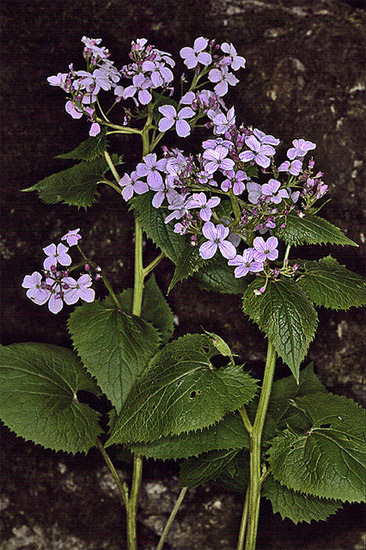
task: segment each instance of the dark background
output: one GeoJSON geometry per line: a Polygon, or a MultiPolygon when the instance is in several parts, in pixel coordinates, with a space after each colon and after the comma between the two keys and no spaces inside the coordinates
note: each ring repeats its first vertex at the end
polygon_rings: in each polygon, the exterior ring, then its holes
{"type": "MultiPolygon", "coordinates": [[[[142,36],[177,59],[179,50],[201,36],[233,42],[240,54],[247,58],[247,69],[240,72],[240,84],[224,98],[228,106],[235,104],[237,119],[281,138],[285,151],[293,139],[302,137],[318,144],[314,154],[317,168],[322,170],[333,200],[324,208],[324,216],[362,246],[358,247],[306,247],[297,251],[299,257],[319,257],[330,253],[357,273],[365,273],[365,171],[364,164],[365,66],[365,13],[362,2],[342,2],[337,0],[291,1],[212,0],[208,2],[171,0],[133,3],[115,0],[63,1],[46,2],[13,0],[2,6],[2,216],[0,248],[2,259],[2,343],[33,341],[70,345],[65,326],[68,310],[56,316],[26,300],[21,284],[23,276],[41,268],[44,246],[59,239],[69,228],[81,227],[84,247],[107,272],[116,291],[132,285],[132,220],[124,204],[111,189],[102,189],[102,200],[87,213],[59,205],[46,207],[34,194],[25,194],[19,191],[69,164],[53,157],[71,149],[87,138],[87,123],[73,120],[64,111],[64,93],[46,83],[47,76],[66,71],[70,61],[79,69],[83,68],[81,36],[102,38],[118,68],[126,62],[131,40],[142,36]]],[[[3,550],[24,549],[78,548],[119,550],[123,548],[116,494],[99,458],[92,452],[85,458],[51,453],[15,437],[2,429],[3,550]]],[[[240,312],[240,297],[219,295],[199,290],[188,282],[177,285],[168,299],[179,319],[176,335],[207,329],[221,334],[242,358],[261,372],[266,347],[259,332],[240,312]]],[[[354,309],[348,312],[319,311],[320,327],[308,357],[314,360],[319,377],[330,390],[364,402],[364,358],[363,311],[354,309]]],[[[242,500],[209,483],[188,496],[169,539],[175,549],[228,550],[234,547],[242,500]]],[[[264,505],[259,548],[362,548],[361,529],[362,507],[350,504],[327,523],[297,527],[270,514],[270,506],[264,505]]],[[[148,465],[141,501],[140,539],[144,550],[151,547],[176,491],[175,468],[168,465],[148,465]]],[[[166,259],[156,271],[159,284],[166,290],[173,268],[166,259]]],[[[139,158],[139,145],[127,140],[115,142],[130,160],[139,158]]],[[[146,256],[155,254],[150,245],[146,246],[146,256]]],[[[128,469],[121,465],[121,475],[127,475],[128,469]]]]}

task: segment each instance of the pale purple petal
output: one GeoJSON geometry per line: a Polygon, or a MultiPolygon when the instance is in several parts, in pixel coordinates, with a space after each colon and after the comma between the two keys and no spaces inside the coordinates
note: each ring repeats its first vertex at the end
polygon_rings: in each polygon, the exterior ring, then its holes
{"type": "Polygon", "coordinates": [[[147,105],[152,100],[152,96],[148,90],[140,90],[138,93],[138,98],[141,104],[143,105],[147,105]]]}
{"type": "Polygon", "coordinates": [[[212,58],[210,54],[206,52],[202,52],[198,54],[197,58],[199,63],[203,64],[204,66],[208,66],[212,62],[212,58]]]}
{"type": "Polygon", "coordinates": [[[203,50],[207,47],[208,43],[208,39],[206,39],[202,37],[199,37],[195,39],[194,44],[194,50],[195,52],[199,52],[203,50]]]}
{"type": "Polygon", "coordinates": [[[234,258],[236,255],[236,250],[233,244],[227,240],[223,240],[218,243],[218,246],[222,256],[228,259],[234,258]]]}
{"type": "Polygon", "coordinates": [[[159,130],[160,132],[164,132],[168,130],[173,126],[175,121],[174,118],[161,118],[158,125],[159,126],[159,130]]]}
{"type": "Polygon", "coordinates": [[[212,222],[208,222],[204,224],[202,230],[203,235],[209,240],[215,240],[217,237],[217,231],[213,223],[212,222]]]}
{"type": "Polygon", "coordinates": [[[62,298],[58,296],[54,293],[52,293],[49,299],[48,303],[48,307],[51,312],[55,314],[56,314],[62,310],[63,306],[63,302],[62,298]]]}
{"type": "MultiPolygon", "coordinates": [[[[207,241],[209,242],[204,243],[200,246],[199,251],[200,256],[204,259],[208,259],[212,258],[215,254],[217,250],[217,245],[216,243],[212,241],[207,241]]],[[[210,223],[212,222],[208,222],[206,223],[210,223]]]]}
{"type": "Polygon", "coordinates": [[[191,132],[191,128],[189,124],[189,123],[184,120],[177,120],[176,125],[176,129],[178,136],[183,137],[187,137],[191,132]]]}
{"type": "Polygon", "coordinates": [[[218,224],[216,227],[217,238],[221,240],[225,239],[229,234],[229,228],[221,224],[218,224]]]}
{"type": "Polygon", "coordinates": [[[164,117],[173,118],[176,116],[176,109],[171,105],[164,105],[158,108],[159,111],[164,117]]]}

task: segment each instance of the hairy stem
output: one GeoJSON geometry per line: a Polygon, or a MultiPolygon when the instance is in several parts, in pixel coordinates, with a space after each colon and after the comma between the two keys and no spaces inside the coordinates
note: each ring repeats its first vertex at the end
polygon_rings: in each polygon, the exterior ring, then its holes
{"type": "Polygon", "coordinates": [[[127,534],[128,550],[137,550],[137,542],[136,523],[138,500],[142,477],[143,460],[142,457],[134,455],[133,476],[131,489],[130,496],[126,509],[127,511],[127,534]]]}
{"type": "Polygon", "coordinates": [[[158,264],[165,258],[165,255],[162,251],[154,260],[143,269],[143,274],[144,278],[152,271],[153,271],[158,264]]]}
{"type": "Polygon", "coordinates": [[[245,536],[248,518],[249,499],[250,489],[250,483],[247,488],[243,509],[240,528],[239,532],[239,536],[237,550],[243,550],[244,546],[245,536]]]}
{"type": "Polygon", "coordinates": [[[188,489],[188,487],[183,487],[180,493],[172,511],[166,524],[158,544],[156,548],[156,550],[161,550],[163,549],[163,545],[167,536],[168,533],[177,513],[182,502],[188,489]]]}
{"type": "Polygon", "coordinates": [[[268,341],[267,356],[262,387],[255,419],[250,439],[251,440],[250,453],[250,484],[248,510],[247,532],[245,550],[255,550],[259,516],[262,480],[261,475],[261,444],[262,434],[273,383],[276,359],[276,354],[270,341],[268,341]]]}

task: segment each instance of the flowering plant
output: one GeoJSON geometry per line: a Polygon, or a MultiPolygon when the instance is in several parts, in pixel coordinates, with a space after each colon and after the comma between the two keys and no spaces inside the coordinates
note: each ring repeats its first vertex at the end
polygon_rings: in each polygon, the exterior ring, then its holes
{"type": "Polygon", "coordinates": [[[304,159],[317,145],[304,139],[294,139],[282,163],[274,160],[281,140],[258,129],[237,123],[234,107],[227,108],[223,99],[246,63],[232,44],[198,37],[192,47],[184,47],[179,54],[193,78],[181,77],[179,98],[173,89],[175,63],[170,53],[159,50],[141,38],[132,43],[129,63],[118,70],[100,39],[82,38],[86,70],[75,70],[71,63],[68,72],[47,78],[50,85],[60,87],[67,95],[65,111],[75,119],[86,118],[90,124],[89,139],[61,157],[80,161],[72,167],[50,176],[25,191],[36,191],[43,201],[87,208],[96,200],[98,185],[107,184],[128,202],[135,216],[135,286],[116,293],[102,268],[90,259],[81,242],[80,228],[68,230],[59,243],[45,245],[43,270],[25,276],[22,284],[29,299],[56,314],[66,305],[84,301],[69,315],[68,326],[74,350],[48,344],[19,343],[1,348],[1,370],[5,397],[0,406],[1,419],[17,434],[56,451],[85,452],[98,446],[117,484],[127,513],[127,542],[129,550],[137,549],[136,512],[144,458],[180,460],[181,493],[156,548],[161,550],[171,524],[187,489],[212,479],[246,495],[237,549],[255,550],[261,496],[270,500],[274,511],[296,522],[326,519],[346,502],[364,502],[363,410],[352,400],[328,393],[309,366],[299,370],[318,326],[315,306],[345,309],[366,304],[366,281],[328,256],[315,261],[290,258],[290,249],[300,244],[332,244],[356,246],[341,230],[318,215],[328,189],[312,158],[304,159]],[[215,333],[188,334],[173,341],[173,314],[152,273],[165,256],[176,265],[168,291],[188,276],[204,289],[242,295],[243,311],[259,326],[269,342],[262,385],[237,360],[226,342],[215,333]],[[121,156],[108,152],[108,135],[137,135],[142,141],[142,158],[135,168],[120,175],[121,156]],[[211,131],[196,154],[163,145],[159,155],[157,147],[170,130],[181,143],[196,127],[211,131]],[[134,457],[131,488],[120,480],[106,448],[121,446],[134,457]],[[107,397],[109,405],[107,426],[102,430],[99,413],[78,398],[80,390],[107,397]],[[160,251],[146,267],[143,261],[143,231],[160,251]],[[289,368],[292,375],[274,382],[277,355],[289,368]],[[110,296],[96,300],[92,283],[100,278],[110,296]]]}

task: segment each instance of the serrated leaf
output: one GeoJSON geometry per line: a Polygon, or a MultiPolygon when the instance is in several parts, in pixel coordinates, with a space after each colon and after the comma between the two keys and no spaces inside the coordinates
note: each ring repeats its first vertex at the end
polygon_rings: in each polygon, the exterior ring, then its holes
{"type": "Polygon", "coordinates": [[[347,310],[351,307],[358,307],[366,305],[366,279],[360,275],[353,272],[341,265],[333,257],[329,256],[316,261],[305,261],[303,266],[306,272],[299,277],[298,282],[308,296],[316,305],[337,310],[347,310]]]}
{"type": "Polygon", "coordinates": [[[69,318],[68,327],[75,348],[89,373],[95,377],[100,387],[115,408],[119,412],[137,378],[147,366],[148,362],[158,349],[159,343],[159,337],[155,328],[149,323],[138,317],[129,314],[110,305],[108,301],[96,301],[76,308],[69,318]]]}
{"type": "Polygon", "coordinates": [[[275,281],[269,281],[264,294],[255,295],[254,291],[262,286],[263,279],[256,279],[248,288],[243,297],[243,309],[267,336],[277,353],[289,367],[295,378],[298,382],[300,365],[306,354],[310,343],[314,338],[318,321],[316,311],[304,292],[291,279],[282,279],[275,281]]]}
{"type": "Polygon", "coordinates": [[[310,394],[322,392],[323,393],[328,393],[328,391],[315,374],[313,369],[313,365],[311,362],[307,367],[300,371],[299,383],[297,384],[293,376],[291,375],[274,382],[268,408],[268,412],[275,420],[279,428],[282,429],[288,425],[293,429],[303,426],[308,427],[309,421],[302,412],[292,406],[291,403],[294,399],[310,394]]]}
{"type": "MultiPolygon", "coordinates": [[[[159,331],[162,343],[166,343],[172,336],[174,331],[174,318],[172,311],[158,285],[153,274],[145,284],[144,288],[141,314],[141,318],[155,326],[159,331]]],[[[133,288],[127,288],[118,297],[122,309],[128,313],[132,313],[133,294],[133,288]]],[[[114,301],[108,297],[108,306],[115,307],[114,301]]]]}
{"type": "Polygon", "coordinates": [[[0,347],[0,374],[1,384],[0,417],[9,428],[19,436],[56,451],[64,451],[69,453],[86,452],[96,444],[96,440],[102,431],[98,423],[99,414],[87,405],[78,402],[76,393],[80,390],[100,394],[99,388],[72,351],[62,347],[45,344],[23,343],[0,347]]]}
{"type": "Polygon", "coordinates": [[[355,402],[342,396],[319,393],[295,399],[296,406],[309,418],[312,426],[303,435],[286,430],[275,438],[269,451],[270,468],[275,479],[290,489],[319,497],[352,502],[365,502],[366,451],[365,446],[365,412],[355,402]]]}
{"type": "Polygon", "coordinates": [[[179,255],[185,247],[185,239],[180,235],[174,232],[173,227],[169,224],[165,224],[166,213],[160,208],[154,208],[151,203],[153,195],[152,191],[135,197],[131,200],[131,205],[134,211],[135,216],[139,219],[143,229],[147,235],[168,258],[175,263],[177,262],[179,255]]]}
{"type": "Polygon", "coordinates": [[[350,239],[336,226],[324,219],[313,214],[307,214],[302,218],[298,217],[296,213],[291,212],[287,219],[287,224],[285,228],[279,228],[275,230],[275,235],[281,240],[288,244],[295,246],[305,244],[329,244],[342,245],[359,246],[350,239]]]}
{"type": "Polygon", "coordinates": [[[243,294],[252,280],[250,276],[247,277],[235,278],[234,273],[234,269],[228,265],[227,261],[220,255],[205,263],[198,272],[193,275],[199,287],[209,291],[232,294],[243,294]]]}
{"type": "Polygon", "coordinates": [[[175,435],[185,432],[198,430],[216,423],[228,413],[237,409],[253,398],[256,392],[257,383],[251,376],[244,372],[242,366],[231,365],[216,370],[211,363],[210,358],[218,354],[207,335],[195,335],[187,335],[168,344],[153,357],[149,364],[149,368],[139,380],[132,390],[112,433],[107,445],[130,442],[152,441],[162,436],[175,435]]]}
{"type": "Polygon", "coordinates": [[[84,141],[77,147],[70,152],[57,155],[56,158],[77,160],[86,161],[91,161],[103,155],[104,151],[107,149],[107,144],[106,133],[107,131],[104,127],[99,134],[95,137],[90,137],[84,141]]]}
{"type": "MultiPolygon", "coordinates": [[[[86,208],[92,205],[96,200],[98,196],[97,189],[98,182],[103,178],[103,174],[109,169],[108,165],[103,158],[98,158],[89,162],[82,162],[72,167],[54,174],[45,178],[31,187],[22,191],[36,191],[41,199],[48,204],[55,204],[60,202],[68,205],[86,208]]],[[[113,155],[112,159],[115,165],[119,163],[119,156],[113,155]]]]}
{"type": "Polygon", "coordinates": [[[317,497],[294,491],[282,485],[270,475],[264,480],[262,496],[270,501],[272,505],[273,513],[279,513],[283,519],[289,518],[294,523],[304,522],[311,523],[311,521],[324,521],[337,512],[342,506],[342,502],[337,500],[333,500],[317,497]]]}
{"type": "Polygon", "coordinates": [[[221,421],[214,425],[194,432],[183,433],[178,436],[163,437],[150,443],[131,444],[130,448],[135,453],[149,458],[166,460],[170,459],[187,458],[201,454],[212,450],[249,448],[249,437],[248,433],[245,429],[241,418],[237,415],[232,413],[225,416],[221,421]]]}
{"type": "Polygon", "coordinates": [[[167,292],[169,294],[176,284],[181,281],[191,276],[195,273],[200,270],[204,262],[204,261],[200,256],[197,247],[193,247],[189,244],[186,244],[184,249],[180,253],[177,259],[175,271],[167,292]]]}
{"type": "Polygon", "coordinates": [[[179,483],[180,487],[187,487],[194,488],[210,480],[216,479],[220,474],[224,470],[233,462],[238,452],[234,450],[216,450],[197,458],[192,458],[180,464],[179,483]]]}
{"type": "Polygon", "coordinates": [[[233,461],[229,463],[224,471],[220,473],[216,481],[216,482],[233,491],[244,494],[248,487],[250,472],[250,458],[249,451],[245,450],[241,450],[235,457],[233,461]]]}

